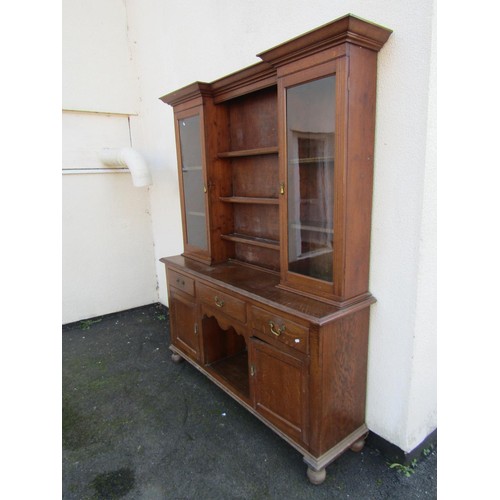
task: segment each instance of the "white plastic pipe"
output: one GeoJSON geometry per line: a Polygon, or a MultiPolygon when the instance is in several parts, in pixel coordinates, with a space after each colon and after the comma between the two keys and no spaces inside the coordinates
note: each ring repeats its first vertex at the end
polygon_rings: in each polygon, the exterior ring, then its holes
{"type": "Polygon", "coordinates": [[[141,187],[153,184],[152,183],[152,178],[145,160],[139,152],[130,147],[111,149],[109,148],[105,148],[101,151],[100,158],[104,165],[113,166],[123,166],[128,168],[131,174],[134,187],[141,187]]]}

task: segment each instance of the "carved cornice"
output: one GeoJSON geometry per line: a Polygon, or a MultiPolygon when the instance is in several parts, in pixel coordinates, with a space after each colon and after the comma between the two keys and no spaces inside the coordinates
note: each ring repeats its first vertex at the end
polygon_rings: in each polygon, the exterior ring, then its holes
{"type": "Polygon", "coordinates": [[[172,106],[176,106],[185,102],[193,99],[197,97],[211,97],[211,85],[207,83],[203,82],[195,82],[175,91],[167,94],[159,99],[172,106]]]}
{"type": "Polygon", "coordinates": [[[391,34],[391,30],[349,14],[259,54],[262,61],[210,83],[196,82],[159,98],[164,102],[174,107],[197,98],[213,97],[215,104],[264,88],[275,85],[277,81],[277,68],[288,63],[342,44],[349,43],[376,51],[380,50],[391,34]]]}
{"type": "Polygon", "coordinates": [[[214,100],[216,103],[242,95],[254,91],[271,86],[276,84],[276,71],[272,66],[265,62],[258,62],[258,63],[231,74],[212,82],[211,87],[213,91],[214,100]]]}
{"type": "Polygon", "coordinates": [[[376,51],[380,50],[389,37],[392,31],[376,24],[364,20],[349,14],[268,50],[258,54],[261,59],[275,66],[280,66],[287,63],[345,43],[350,43],[376,51]]]}
{"type": "Polygon", "coordinates": [[[196,82],[182,88],[159,98],[164,102],[172,106],[176,106],[200,97],[203,98],[207,97],[214,98],[214,102],[218,103],[264,88],[271,86],[276,84],[276,70],[270,65],[265,62],[259,62],[253,65],[219,79],[211,83],[201,82],[196,82]]]}

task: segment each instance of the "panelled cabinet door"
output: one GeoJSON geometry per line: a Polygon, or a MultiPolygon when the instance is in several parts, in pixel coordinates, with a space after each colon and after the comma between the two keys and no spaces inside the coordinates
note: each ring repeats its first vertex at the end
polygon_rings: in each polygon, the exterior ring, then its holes
{"type": "Polygon", "coordinates": [[[294,439],[307,443],[306,423],[307,419],[307,365],[302,360],[289,355],[268,344],[251,337],[250,341],[251,351],[251,363],[250,372],[252,379],[256,410],[275,426],[294,439]]]}
{"type": "Polygon", "coordinates": [[[197,307],[194,301],[181,292],[178,292],[174,287],[170,287],[169,302],[172,338],[172,343],[195,360],[199,360],[199,339],[197,319],[197,307]]]}
{"type": "Polygon", "coordinates": [[[183,223],[185,254],[206,261],[210,261],[209,243],[206,170],[203,137],[203,112],[197,108],[176,114],[176,124],[179,171],[179,177],[183,223]]]}

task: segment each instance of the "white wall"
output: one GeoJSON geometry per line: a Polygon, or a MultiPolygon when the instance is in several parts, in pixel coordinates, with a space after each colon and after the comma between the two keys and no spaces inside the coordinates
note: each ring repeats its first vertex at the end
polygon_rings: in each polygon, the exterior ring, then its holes
{"type": "MultiPolygon", "coordinates": [[[[334,2],[327,0],[255,0],[249,3],[226,0],[199,1],[127,0],[130,40],[138,66],[141,101],[139,121],[142,131],[140,146],[149,153],[154,170],[155,186],[150,190],[156,258],[179,253],[182,247],[172,110],[157,99],[162,95],[194,81],[211,81],[258,61],[257,53],[349,12],[392,29],[394,33],[379,54],[379,65],[371,272],[370,289],[379,302],[373,307],[370,337],[367,409],[367,422],[370,429],[406,451],[410,451],[436,428],[435,295],[435,148],[435,101],[429,94],[435,78],[431,73],[433,0],[341,0],[334,2]]],[[[161,301],[166,302],[163,267],[157,263],[161,301]]]]}
{"type": "Polygon", "coordinates": [[[104,148],[118,148],[135,145],[133,129],[139,107],[139,91],[136,68],[133,62],[127,34],[127,11],[123,0],[65,0],[63,4],[62,159],[62,210],[63,260],[62,264],[63,324],[158,301],[148,188],[133,188],[130,173],[125,169],[108,169],[100,162],[99,153],[104,148]]]}
{"type": "Polygon", "coordinates": [[[63,71],[62,90],[63,109],[134,114],[138,112],[139,100],[136,71],[132,59],[127,33],[127,11],[125,3],[121,0],[64,0],[62,4],[63,21],[62,26],[62,67],[63,71]]]}
{"type": "Polygon", "coordinates": [[[437,376],[437,341],[436,336],[437,314],[436,308],[437,298],[437,257],[436,253],[437,221],[437,149],[436,138],[437,134],[436,123],[437,78],[436,57],[436,4],[434,8],[431,57],[430,61],[431,71],[429,81],[429,94],[427,124],[427,136],[425,166],[422,198],[417,283],[417,297],[416,301],[414,341],[410,382],[412,388],[409,392],[408,405],[407,448],[411,447],[413,443],[418,441],[436,426],[437,376]]]}
{"type": "Polygon", "coordinates": [[[96,174],[92,175],[69,175],[64,177],[63,196],[63,309],[69,321],[98,316],[106,313],[128,309],[157,301],[153,260],[153,244],[148,206],[148,193],[146,189],[138,189],[133,186],[129,174],[96,174]]]}

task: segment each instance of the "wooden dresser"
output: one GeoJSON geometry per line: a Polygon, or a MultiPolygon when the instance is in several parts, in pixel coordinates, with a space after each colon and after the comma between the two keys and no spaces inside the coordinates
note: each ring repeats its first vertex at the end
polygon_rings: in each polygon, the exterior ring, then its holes
{"type": "Polygon", "coordinates": [[[187,360],[304,455],[309,480],[317,485],[325,479],[325,467],[346,449],[361,450],[366,436],[365,411],[369,308],[375,300],[368,290],[377,55],[392,31],[348,15],[260,54],[261,62],[211,83],[196,82],[161,98],[174,109],[183,225],[184,249],[182,256],[164,257],[168,285],[173,361],[187,360]]]}

